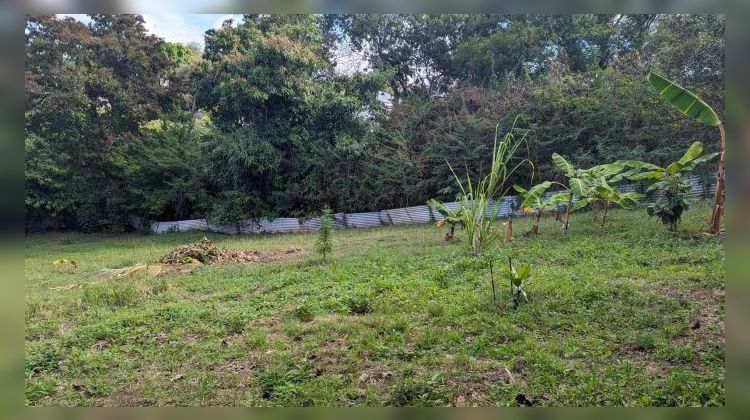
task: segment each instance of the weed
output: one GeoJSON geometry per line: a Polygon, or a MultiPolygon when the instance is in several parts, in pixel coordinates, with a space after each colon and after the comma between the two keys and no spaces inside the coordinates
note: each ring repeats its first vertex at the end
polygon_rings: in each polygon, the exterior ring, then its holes
{"type": "Polygon", "coordinates": [[[314,319],[314,315],[310,308],[305,304],[303,304],[296,307],[293,311],[293,316],[298,320],[302,322],[310,322],[314,319]]]}
{"type": "Polygon", "coordinates": [[[655,339],[652,334],[646,332],[637,334],[633,341],[633,348],[637,350],[645,351],[652,350],[656,347],[655,339]]]}
{"type": "Polygon", "coordinates": [[[244,339],[244,342],[248,349],[253,350],[261,348],[266,345],[267,340],[267,336],[265,332],[260,330],[253,330],[248,332],[244,339]]]}
{"type": "Polygon", "coordinates": [[[114,307],[133,306],[137,304],[141,296],[134,284],[118,285],[92,284],[86,286],[83,291],[82,301],[87,305],[94,307],[114,307]]]}
{"type": "Polygon", "coordinates": [[[169,288],[169,286],[166,279],[165,278],[161,278],[157,283],[153,285],[151,289],[151,293],[154,295],[158,295],[166,292],[169,288]]]}
{"type": "Polygon", "coordinates": [[[364,294],[360,294],[356,295],[351,295],[346,298],[345,303],[351,314],[360,315],[367,314],[372,311],[372,306],[371,301],[368,295],[364,294]]]}
{"type": "Polygon", "coordinates": [[[224,323],[227,334],[239,334],[243,332],[245,328],[246,322],[244,318],[238,315],[232,314],[225,318],[224,323]]]}

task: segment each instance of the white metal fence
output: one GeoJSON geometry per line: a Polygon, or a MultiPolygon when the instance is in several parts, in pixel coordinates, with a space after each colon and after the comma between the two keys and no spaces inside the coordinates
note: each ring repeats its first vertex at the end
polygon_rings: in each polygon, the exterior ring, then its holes
{"type": "MultiPolygon", "coordinates": [[[[316,231],[321,225],[320,217],[305,220],[296,218],[262,218],[255,220],[245,220],[233,225],[215,225],[204,219],[151,222],[147,230],[158,234],[170,232],[183,232],[201,230],[227,234],[306,232],[316,231]]],[[[442,215],[425,205],[402,208],[358,213],[334,213],[335,228],[366,228],[387,225],[429,223],[442,219],[442,215]]],[[[490,214],[495,206],[496,215],[500,217],[506,217],[512,213],[520,217],[517,207],[520,202],[520,196],[507,196],[496,207],[493,202],[488,206],[487,213],[490,214]]],[[[713,196],[716,187],[714,183],[704,184],[698,176],[688,179],[691,186],[691,195],[697,198],[702,197],[707,198],[713,196]]],[[[626,192],[639,190],[639,184],[619,185],[619,190],[626,192]]],[[[459,204],[456,202],[447,202],[446,206],[451,209],[459,204]]],[[[544,197],[548,197],[555,192],[547,192],[544,197]]],[[[139,225],[138,220],[134,220],[134,225],[139,225]]],[[[659,197],[655,193],[652,198],[659,197]]]]}

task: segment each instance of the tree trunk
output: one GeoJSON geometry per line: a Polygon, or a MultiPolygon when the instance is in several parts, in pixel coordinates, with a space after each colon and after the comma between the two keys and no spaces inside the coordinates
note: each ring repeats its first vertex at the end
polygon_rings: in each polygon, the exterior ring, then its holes
{"type": "Polygon", "coordinates": [[[604,206],[604,210],[602,223],[601,227],[604,228],[606,222],[607,214],[609,206],[609,202],[606,202],[604,206]]]}
{"type": "Polygon", "coordinates": [[[720,139],[719,163],[719,167],[717,171],[717,182],[715,196],[711,218],[709,222],[709,233],[714,234],[719,234],[721,230],[720,221],[724,211],[724,202],[725,166],[724,162],[725,142],[725,132],[723,127],[720,123],[719,127],[721,140],[720,139]]]}
{"type": "Polygon", "coordinates": [[[533,218],[531,233],[534,234],[538,234],[539,226],[542,213],[540,209],[539,214],[534,215],[533,218]]]}
{"type": "Polygon", "coordinates": [[[569,196],[566,211],[566,215],[564,225],[564,233],[567,233],[569,226],[570,212],[571,212],[573,196],[572,190],[569,194],[569,196]]]}
{"type": "Polygon", "coordinates": [[[591,205],[592,211],[592,215],[593,221],[598,221],[598,208],[599,203],[598,200],[594,200],[591,205]]]}

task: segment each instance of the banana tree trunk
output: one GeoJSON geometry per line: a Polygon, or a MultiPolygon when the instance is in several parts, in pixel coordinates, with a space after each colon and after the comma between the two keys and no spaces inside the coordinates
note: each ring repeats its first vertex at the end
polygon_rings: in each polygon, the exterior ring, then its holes
{"type": "Polygon", "coordinates": [[[566,235],[569,227],[569,222],[572,205],[573,198],[573,194],[572,190],[569,194],[568,200],[564,225],[564,232],[566,235]]]}
{"type": "Polygon", "coordinates": [[[709,222],[709,233],[714,234],[719,234],[721,230],[720,221],[724,211],[724,204],[725,196],[724,192],[725,186],[725,165],[724,161],[725,143],[725,133],[723,125],[719,124],[720,136],[719,167],[717,171],[717,182],[715,196],[711,218],[709,222]]]}

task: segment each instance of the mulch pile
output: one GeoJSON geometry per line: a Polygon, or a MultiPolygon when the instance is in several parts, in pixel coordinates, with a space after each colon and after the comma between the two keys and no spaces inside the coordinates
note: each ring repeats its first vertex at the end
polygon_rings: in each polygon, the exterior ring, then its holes
{"type": "MultiPolygon", "coordinates": [[[[178,246],[154,263],[145,264],[141,263],[126,267],[118,268],[103,268],[86,277],[84,282],[49,288],[53,290],[68,290],[89,284],[98,283],[103,281],[144,276],[154,277],[167,274],[187,274],[204,264],[215,264],[236,262],[251,263],[265,263],[283,260],[302,253],[304,249],[293,246],[284,251],[262,251],[244,250],[232,251],[214,247],[210,240],[204,237],[199,242],[178,246]]],[[[56,261],[56,265],[63,264],[56,261]]]]}
{"type": "Polygon", "coordinates": [[[199,242],[178,246],[158,260],[159,263],[166,264],[187,264],[199,262],[205,264],[216,264],[232,262],[242,262],[263,263],[281,260],[293,255],[303,252],[302,248],[290,247],[284,252],[275,252],[248,250],[227,250],[214,247],[210,240],[204,237],[199,242]]]}

